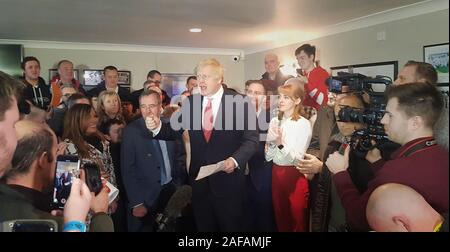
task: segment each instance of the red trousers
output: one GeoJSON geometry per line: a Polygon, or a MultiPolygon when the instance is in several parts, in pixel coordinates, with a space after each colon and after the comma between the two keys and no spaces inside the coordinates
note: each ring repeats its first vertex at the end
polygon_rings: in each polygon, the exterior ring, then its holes
{"type": "Polygon", "coordinates": [[[272,171],[272,198],[276,223],[279,232],[306,232],[308,229],[308,203],[309,193],[308,182],[304,175],[297,170],[294,166],[279,166],[274,163],[272,171]]]}

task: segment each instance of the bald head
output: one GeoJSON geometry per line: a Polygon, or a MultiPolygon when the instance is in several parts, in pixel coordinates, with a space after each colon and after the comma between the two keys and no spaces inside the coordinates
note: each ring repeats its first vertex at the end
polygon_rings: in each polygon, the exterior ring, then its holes
{"type": "Polygon", "coordinates": [[[373,191],[369,199],[366,210],[366,217],[371,227],[376,231],[389,232],[387,231],[400,232],[432,232],[435,226],[441,221],[441,217],[425,200],[420,194],[410,187],[404,185],[391,183],[379,186],[376,190],[373,191]]]}
{"type": "Polygon", "coordinates": [[[270,74],[274,74],[278,71],[280,63],[277,55],[273,53],[269,53],[267,54],[266,54],[264,59],[265,67],[266,72],[270,74]]]}
{"type": "Polygon", "coordinates": [[[49,129],[44,125],[39,123],[31,120],[21,120],[16,123],[15,127],[18,139],[18,141],[22,140],[22,139],[39,133],[40,131],[49,129]]]}
{"type": "Polygon", "coordinates": [[[48,162],[53,162],[56,154],[57,142],[56,136],[46,124],[37,123],[29,120],[23,120],[16,123],[15,128],[18,139],[18,143],[12,161],[12,168],[4,175],[8,180],[21,175],[29,173],[34,167],[36,163],[35,161],[44,156],[48,162]]]}
{"type": "Polygon", "coordinates": [[[41,124],[45,124],[47,119],[47,112],[31,104],[30,105],[30,113],[25,115],[24,115],[23,119],[35,122],[41,124]]]}

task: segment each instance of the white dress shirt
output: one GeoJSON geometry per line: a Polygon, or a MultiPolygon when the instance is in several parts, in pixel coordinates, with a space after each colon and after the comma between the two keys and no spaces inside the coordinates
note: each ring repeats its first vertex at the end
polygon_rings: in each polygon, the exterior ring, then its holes
{"type": "Polygon", "coordinates": [[[274,163],[281,166],[293,166],[298,160],[302,159],[309,146],[312,135],[311,123],[309,121],[302,117],[296,121],[292,120],[292,118],[283,118],[280,123],[277,117],[271,119],[269,127],[267,138],[268,147],[265,154],[267,162],[273,160],[274,163]],[[284,146],[281,150],[274,142],[276,138],[276,128],[281,127],[283,133],[282,144],[284,146]]]}
{"type": "MultiPolygon", "coordinates": [[[[212,98],[211,102],[213,115],[213,125],[215,124],[217,116],[221,103],[222,97],[224,93],[224,90],[222,86],[221,86],[219,90],[214,94],[208,97],[209,96],[205,96],[203,97],[202,106],[202,119],[209,100],[210,99],[212,98]]],[[[160,124],[156,129],[151,131],[154,136],[156,136],[160,131],[162,125],[160,122],[160,124]]],[[[240,168],[237,162],[234,158],[231,157],[235,164],[236,168],[240,168]]],[[[195,148],[195,146],[192,147],[195,148]]]]}

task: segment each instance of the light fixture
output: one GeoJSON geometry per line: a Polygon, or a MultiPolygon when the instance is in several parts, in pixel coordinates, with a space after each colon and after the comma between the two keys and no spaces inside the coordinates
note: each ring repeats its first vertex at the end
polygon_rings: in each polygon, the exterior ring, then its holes
{"type": "Polygon", "coordinates": [[[202,29],[200,28],[192,28],[188,30],[193,33],[198,33],[202,32],[202,29]]]}

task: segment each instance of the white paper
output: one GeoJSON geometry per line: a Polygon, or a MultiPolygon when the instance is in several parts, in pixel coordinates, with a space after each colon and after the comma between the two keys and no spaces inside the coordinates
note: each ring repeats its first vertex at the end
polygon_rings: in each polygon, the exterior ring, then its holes
{"type": "Polygon", "coordinates": [[[224,170],[225,166],[224,165],[225,162],[223,161],[217,162],[219,163],[204,166],[200,167],[200,169],[197,177],[196,180],[199,180],[206,177],[216,173],[220,171],[224,170]]]}
{"type": "Polygon", "coordinates": [[[119,193],[119,190],[117,188],[107,181],[106,184],[106,185],[110,190],[109,195],[108,193],[109,200],[109,204],[111,204],[117,197],[119,193]]]}

